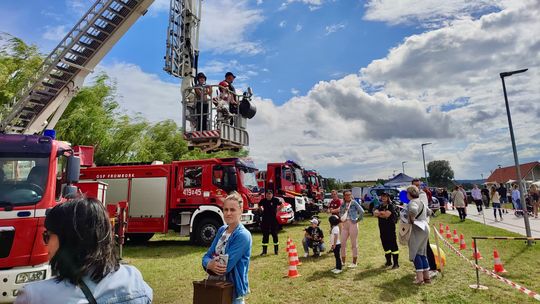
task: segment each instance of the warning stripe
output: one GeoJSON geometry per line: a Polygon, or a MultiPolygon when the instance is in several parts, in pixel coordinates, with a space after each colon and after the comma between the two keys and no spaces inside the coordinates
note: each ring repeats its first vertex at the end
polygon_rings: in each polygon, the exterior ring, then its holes
{"type": "Polygon", "coordinates": [[[489,236],[483,237],[485,236],[476,237],[476,236],[472,238],[474,239],[478,239],[495,240],[540,240],[540,238],[528,237],[502,237],[498,236],[492,237],[494,236],[489,236]]]}
{"type": "Polygon", "coordinates": [[[188,136],[192,138],[199,138],[216,137],[220,137],[220,130],[210,130],[208,131],[196,131],[187,133],[188,136]]]}
{"type": "Polygon", "coordinates": [[[539,301],[540,301],[540,296],[539,294],[509,280],[496,274],[489,270],[484,268],[481,266],[475,263],[475,261],[470,260],[462,254],[462,253],[449,243],[448,244],[447,240],[440,235],[435,226],[433,226],[435,234],[438,238],[442,240],[445,245],[460,257],[465,260],[474,268],[476,268],[486,274],[508,285],[513,287],[523,293],[539,301]]]}

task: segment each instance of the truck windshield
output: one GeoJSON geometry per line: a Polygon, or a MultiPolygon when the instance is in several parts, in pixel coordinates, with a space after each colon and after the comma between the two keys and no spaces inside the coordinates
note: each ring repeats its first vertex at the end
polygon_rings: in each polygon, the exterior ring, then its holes
{"type": "Polygon", "coordinates": [[[303,176],[302,171],[303,170],[295,168],[297,169],[294,169],[295,173],[295,180],[296,182],[301,184],[305,184],[305,182],[303,176]]]}
{"type": "Polygon", "coordinates": [[[45,192],[49,168],[48,157],[44,155],[9,156],[0,154],[0,202],[5,204],[16,205],[34,204],[41,200],[45,192]]]}
{"type": "Polygon", "coordinates": [[[248,189],[252,192],[258,192],[259,190],[255,171],[247,169],[248,168],[239,168],[241,178],[243,186],[248,189]]]}

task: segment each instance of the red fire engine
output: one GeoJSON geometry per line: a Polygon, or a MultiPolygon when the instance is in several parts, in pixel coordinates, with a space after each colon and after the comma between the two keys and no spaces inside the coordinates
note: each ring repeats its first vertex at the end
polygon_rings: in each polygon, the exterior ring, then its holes
{"type": "Polygon", "coordinates": [[[267,163],[267,171],[262,171],[258,173],[259,177],[258,181],[259,185],[266,189],[271,189],[276,197],[280,197],[287,203],[291,205],[295,213],[296,219],[306,218],[310,216],[314,213],[318,212],[318,207],[311,201],[307,197],[307,188],[304,176],[304,171],[302,167],[293,161],[289,160],[282,163],[267,163]]]}
{"type": "Polygon", "coordinates": [[[88,180],[101,182],[108,184],[106,204],[114,204],[121,201],[129,202],[127,221],[127,238],[133,241],[147,241],[156,233],[165,233],[172,229],[178,232],[180,236],[190,236],[191,240],[203,245],[210,245],[219,227],[224,224],[222,208],[224,198],[233,190],[240,193],[244,201],[242,220],[243,225],[250,225],[254,223],[254,217],[251,210],[261,199],[255,175],[256,168],[251,161],[235,158],[223,158],[186,161],[175,161],[170,164],[122,165],[85,168],[81,170],[81,183],[88,180]]]}
{"type": "Polygon", "coordinates": [[[307,186],[307,195],[313,202],[319,206],[321,206],[324,198],[324,189],[323,185],[322,178],[315,170],[305,170],[305,179],[307,186]]]}
{"type": "Polygon", "coordinates": [[[73,156],[73,151],[67,143],[54,140],[50,136],[27,135],[14,135],[0,134],[0,264],[2,283],[0,287],[0,302],[10,302],[16,297],[19,288],[26,283],[49,278],[51,274],[48,264],[47,250],[41,236],[44,231],[44,222],[46,211],[58,203],[63,201],[64,197],[77,190],[70,184],[78,180],[79,172],[79,159],[73,156]]]}

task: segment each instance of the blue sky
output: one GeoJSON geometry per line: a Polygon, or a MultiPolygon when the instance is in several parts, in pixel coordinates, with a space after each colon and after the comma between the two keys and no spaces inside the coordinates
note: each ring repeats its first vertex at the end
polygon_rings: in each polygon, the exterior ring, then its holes
{"type": "MultiPolygon", "coordinates": [[[[220,81],[227,70],[237,73],[237,88],[252,86],[259,114],[248,125],[251,141],[250,154],[261,168],[268,162],[293,158],[330,176],[348,179],[387,178],[406,161],[406,173],[417,176],[423,175],[420,146],[424,142],[434,142],[427,148],[426,160],[449,159],[457,178],[478,178],[482,172],[486,177],[497,164],[511,165],[512,158],[498,72],[526,67],[531,71],[508,81],[520,158],[523,162],[539,160],[540,89],[537,85],[540,80],[540,38],[529,29],[540,28],[538,1],[482,0],[475,1],[401,0],[205,0],[203,6],[199,65],[211,81],[220,81]]],[[[124,111],[130,113],[139,112],[151,121],[166,119],[180,120],[179,81],[163,72],[169,0],[156,0],[147,14],[139,19],[95,69],[109,74],[117,84],[119,101],[124,111]]],[[[0,31],[7,32],[39,46],[44,53],[49,52],[92,4],[93,0],[0,1],[0,31]]]]}

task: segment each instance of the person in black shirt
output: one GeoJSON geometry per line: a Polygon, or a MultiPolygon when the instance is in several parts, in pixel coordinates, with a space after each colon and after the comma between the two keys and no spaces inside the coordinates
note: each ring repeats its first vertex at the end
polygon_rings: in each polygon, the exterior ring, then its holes
{"type": "Polygon", "coordinates": [[[304,257],[308,257],[309,253],[309,248],[312,248],[314,252],[314,257],[318,257],[322,251],[323,253],[325,249],[323,238],[324,238],[323,230],[318,227],[319,223],[318,219],[314,218],[310,221],[311,225],[305,229],[305,233],[304,238],[302,242],[304,249],[304,253],[305,251],[304,257]]]}
{"type": "Polygon", "coordinates": [[[483,186],[485,187],[481,189],[483,204],[484,202],[485,209],[487,209],[489,208],[490,194],[488,188],[487,190],[487,186],[483,186]]]}
{"type": "Polygon", "coordinates": [[[393,260],[393,265],[392,269],[396,269],[399,268],[398,258],[399,256],[399,252],[396,237],[396,219],[397,213],[394,208],[398,208],[391,202],[389,195],[386,193],[382,193],[380,197],[381,199],[381,204],[375,208],[374,214],[378,219],[378,224],[380,233],[380,237],[385,254],[386,262],[385,266],[392,266],[391,257],[393,260]]]}
{"type": "Polygon", "coordinates": [[[262,209],[262,218],[261,227],[263,234],[262,247],[262,251],[261,256],[267,255],[267,250],[269,239],[269,235],[272,234],[274,245],[274,252],[277,256],[279,247],[278,236],[277,232],[279,228],[276,216],[278,208],[281,204],[279,200],[273,196],[272,190],[266,190],[265,198],[261,200],[259,204],[259,208],[262,209]]]}

